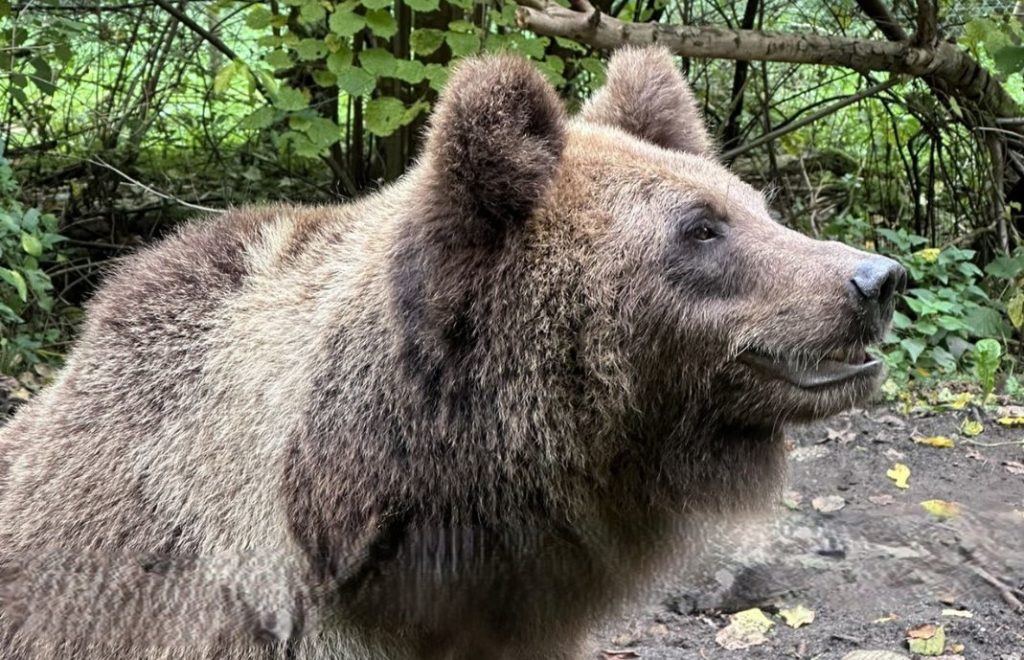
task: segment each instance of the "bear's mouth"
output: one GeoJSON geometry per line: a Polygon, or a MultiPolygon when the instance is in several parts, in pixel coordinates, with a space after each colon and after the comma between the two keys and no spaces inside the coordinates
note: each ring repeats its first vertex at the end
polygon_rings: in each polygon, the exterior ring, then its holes
{"type": "Polygon", "coordinates": [[[738,360],[751,367],[774,378],[780,379],[803,389],[811,389],[836,386],[857,379],[874,377],[882,370],[882,364],[880,360],[869,355],[863,346],[857,345],[838,349],[822,355],[794,354],[775,354],[754,350],[747,350],[739,355],[738,360]]]}

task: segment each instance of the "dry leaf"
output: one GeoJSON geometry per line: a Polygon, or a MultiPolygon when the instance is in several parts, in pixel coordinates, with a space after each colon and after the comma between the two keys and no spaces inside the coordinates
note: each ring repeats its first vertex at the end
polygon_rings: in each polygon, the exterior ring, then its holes
{"type": "Polygon", "coordinates": [[[943,627],[932,624],[926,624],[907,631],[907,639],[910,651],[919,655],[930,656],[937,656],[943,653],[945,646],[945,637],[943,627]]]}
{"type": "Polygon", "coordinates": [[[902,463],[897,463],[886,472],[887,476],[894,481],[896,487],[902,489],[908,489],[908,480],[911,474],[910,468],[906,465],[902,463]]]}
{"type": "Polygon", "coordinates": [[[787,625],[793,628],[797,628],[812,623],[815,618],[815,612],[801,605],[798,605],[792,608],[783,609],[778,612],[787,625]]]}
{"type": "Polygon", "coordinates": [[[1020,463],[1016,460],[1004,460],[1002,463],[1002,467],[1006,468],[1009,473],[1013,475],[1024,475],[1024,463],[1020,463]]]}
{"type": "Polygon", "coordinates": [[[1024,406],[1016,405],[1008,405],[1006,406],[1001,406],[997,409],[996,414],[997,417],[1020,417],[1024,418],[1024,406]]]}
{"type": "Polygon", "coordinates": [[[944,616],[952,616],[964,618],[973,618],[973,612],[968,610],[964,610],[949,608],[947,608],[942,610],[941,614],[944,616]]]}
{"type": "Polygon", "coordinates": [[[940,448],[950,448],[954,447],[954,441],[945,436],[931,436],[929,437],[922,437],[914,438],[914,443],[940,448]]]}
{"type": "Polygon", "coordinates": [[[886,623],[898,620],[898,615],[894,613],[891,613],[887,615],[874,620],[870,623],[879,624],[886,623]]]}
{"type": "Polygon", "coordinates": [[[889,494],[879,494],[881,495],[868,496],[867,499],[872,503],[879,506],[886,506],[891,505],[895,501],[893,496],[889,494]]]}
{"type": "Polygon", "coordinates": [[[737,650],[747,648],[765,643],[768,639],[766,634],[775,624],[758,607],[733,614],[730,623],[716,634],[716,643],[729,650],[737,650]]]}
{"type": "Polygon", "coordinates": [[[803,499],[802,494],[797,491],[790,490],[783,493],[782,504],[787,508],[793,510],[799,510],[803,499]]]}
{"type": "Polygon", "coordinates": [[[820,496],[813,499],[811,503],[814,509],[822,513],[829,513],[837,511],[841,509],[845,506],[846,502],[842,496],[830,495],[828,496],[820,496]]]}
{"type": "Polygon", "coordinates": [[[921,501],[921,506],[929,513],[943,520],[957,516],[960,512],[960,506],[955,503],[936,499],[921,501]]]}
{"type": "Polygon", "coordinates": [[[974,420],[965,420],[961,425],[961,432],[968,437],[973,437],[981,434],[984,430],[983,424],[974,420]]]}
{"type": "Polygon", "coordinates": [[[965,650],[965,646],[961,643],[952,643],[950,646],[950,650],[955,654],[959,654],[965,650]]]}

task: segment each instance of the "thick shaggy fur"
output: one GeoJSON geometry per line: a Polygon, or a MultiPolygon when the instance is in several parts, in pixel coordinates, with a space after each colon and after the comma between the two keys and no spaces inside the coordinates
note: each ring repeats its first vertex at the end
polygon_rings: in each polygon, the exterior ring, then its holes
{"type": "Polygon", "coordinates": [[[760,375],[734,360],[743,349],[815,355],[872,337],[849,300],[848,280],[862,254],[837,244],[811,241],[770,221],[762,196],[718,165],[688,89],[664,50],[631,50],[614,56],[609,83],[580,119],[568,120],[552,89],[524,61],[502,56],[467,63],[455,74],[433,120],[423,159],[396,185],[351,205],[315,208],[280,206],[236,210],[194,224],[125,262],[90,304],[86,327],[61,376],[0,432],[0,644],[5,658],[574,658],[589,621],[645,580],[667,555],[686,551],[687,528],[699,517],[744,511],[772,499],[783,472],[783,423],[831,414],[867,395],[874,382],[808,391],[760,375]],[[697,240],[708,222],[723,233],[720,241],[697,240]]]}

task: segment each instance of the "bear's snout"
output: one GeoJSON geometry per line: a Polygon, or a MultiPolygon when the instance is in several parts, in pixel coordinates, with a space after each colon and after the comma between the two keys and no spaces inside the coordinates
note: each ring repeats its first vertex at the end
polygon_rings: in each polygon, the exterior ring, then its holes
{"type": "Polygon", "coordinates": [[[872,255],[858,263],[848,284],[852,301],[860,314],[869,325],[883,331],[890,321],[893,312],[895,295],[905,289],[907,281],[907,272],[898,262],[882,256],[872,255]]]}

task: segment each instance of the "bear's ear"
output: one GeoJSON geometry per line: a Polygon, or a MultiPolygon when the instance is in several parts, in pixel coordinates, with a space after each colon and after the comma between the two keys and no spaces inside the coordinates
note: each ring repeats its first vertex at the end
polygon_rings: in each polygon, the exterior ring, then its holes
{"type": "Polygon", "coordinates": [[[621,129],[641,139],[665,148],[713,157],[714,147],[689,86],[674,63],[671,53],[663,47],[623,48],[612,55],[607,74],[607,84],[584,107],[582,116],[587,121],[621,129]]]}
{"type": "Polygon", "coordinates": [[[528,218],[543,197],[560,163],[565,142],[565,111],[554,90],[533,67],[521,58],[504,55],[466,60],[457,66],[438,104],[429,129],[424,161],[430,169],[435,190],[467,226],[471,240],[497,236],[512,225],[528,218]]]}

